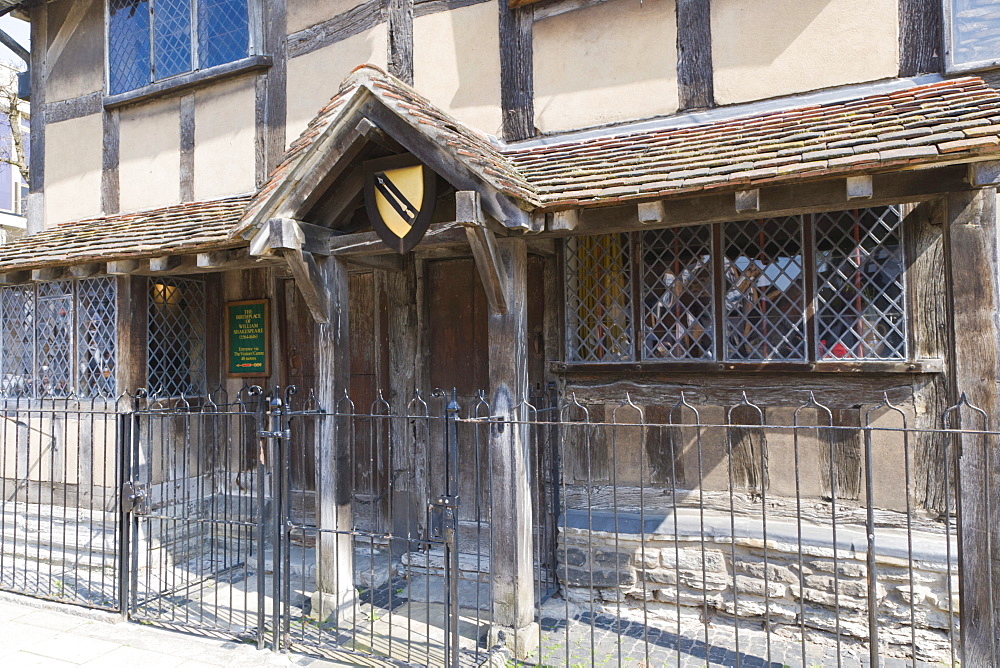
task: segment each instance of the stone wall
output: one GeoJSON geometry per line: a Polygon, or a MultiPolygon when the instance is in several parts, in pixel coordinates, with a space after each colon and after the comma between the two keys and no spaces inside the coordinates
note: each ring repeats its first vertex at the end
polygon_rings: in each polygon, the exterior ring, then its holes
{"type": "MultiPolygon", "coordinates": [[[[765,542],[752,529],[741,534],[738,518],[736,540],[730,537],[728,516],[706,514],[704,531],[674,536],[672,532],[649,532],[650,525],[672,526],[671,517],[662,522],[646,518],[646,531],[636,531],[627,518],[600,517],[600,512],[590,511],[592,531],[565,515],[560,522],[558,576],[570,601],[605,608],[608,612],[639,620],[669,630],[678,624],[701,624],[703,619],[719,625],[739,624],[741,628],[770,628],[773,633],[798,641],[802,633],[802,618],[807,642],[834,644],[838,621],[842,644],[858,647],[868,638],[868,584],[864,535],[838,538],[837,561],[831,543],[803,542],[801,560],[798,544],[780,535],[765,542]],[[602,531],[612,519],[619,530],[602,531]]],[[[922,532],[913,535],[912,590],[905,536],[876,534],[876,569],[880,654],[905,658],[911,655],[911,627],[915,635],[918,660],[948,661],[951,633],[958,644],[958,595],[957,552],[952,548],[951,597],[949,591],[945,535],[922,532]]]]}

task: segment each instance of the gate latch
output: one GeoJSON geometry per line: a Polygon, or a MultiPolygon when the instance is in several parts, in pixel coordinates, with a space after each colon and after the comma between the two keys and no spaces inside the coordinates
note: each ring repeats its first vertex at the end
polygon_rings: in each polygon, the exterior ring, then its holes
{"type": "Polygon", "coordinates": [[[146,493],[147,489],[145,485],[135,482],[129,481],[124,483],[121,498],[122,508],[124,512],[139,515],[144,515],[148,513],[146,493]]]}
{"type": "Polygon", "coordinates": [[[454,496],[440,496],[437,501],[429,505],[430,532],[433,537],[450,540],[457,529],[457,509],[460,497],[454,496]]]}

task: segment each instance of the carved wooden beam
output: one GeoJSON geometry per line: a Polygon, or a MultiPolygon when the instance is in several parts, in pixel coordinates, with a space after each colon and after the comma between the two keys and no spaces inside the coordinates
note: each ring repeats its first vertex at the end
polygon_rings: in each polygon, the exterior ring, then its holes
{"type": "Polygon", "coordinates": [[[491,309],[495,314],[504,315],[508,313],[506,294],[507,276],[503,266],[499,259],[495,234],[486,226],[480,204],[479,193],[475,191],[457,191],[456,196],[456,221],[464,227],[483,285],[486,296],[491,309]]]}
{"type": "Polygon", "coordinates": [[[302,296],[315,322],[322,324],[330,324],[330,315],[328,311],[329,293],[313,254],[305,251],[292,249],[285,249],[280,252],[285,259],[302,296]]]}
{"type": "Polygon", "coordinates": [[[571,210],[557,211],[552,213],[552,220],[549,229],[553,231],[572,231],[579,225],[580,219],[580,212],[576,208],[571,210]]]}

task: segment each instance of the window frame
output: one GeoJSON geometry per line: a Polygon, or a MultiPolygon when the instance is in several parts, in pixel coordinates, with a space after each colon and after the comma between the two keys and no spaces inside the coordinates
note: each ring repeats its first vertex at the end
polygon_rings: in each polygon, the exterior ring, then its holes
{"type": "Polygon", "coordinates": [[[574,354],[569,345],[575,335],[570,331],[572,303],[567,292],[569,245],[560,243],[561,292],[563,337],[562,361],[552,365],[555,370],[585,372],[635,370],[670,371],[693,370],[748,371],[852,371],[925,373],[941,371],[941,360],[917,359],[912,308],[912,282],[907,277],[910,248],[908,238],[913,232],[903,204],[850,207],[777,217],[784,218],[796,217],[801,220],[803,303],[802,328],[805,344],[805,360],[732,360],[726,353],[725,315],[724,226],[728,223],[754,221],[757,217],[740,221],[718,221],[679,226],[708,228],[711,241],[711,298],[713,334],[711,358],[647,357],[645,348],[646,316],[644,307],[646,285],[643,277],[646,269],[641,240],[642,235],[658,230],[647,228],[605,234],[627,234],[632,251],[629,271],[632,289],[632,337],[629,360],[617,361],[573,359],[574,354]],[[817,262],[815,221],[822,216],[895,207],[899,215],[898,236],[900,271],[902,356],[897,358],[856,358],[835,359],[821,355],[818,341],[821,328],[817,313],[821,277],[817,262]]]}
{"type": "Polygon", "coordinates": [[[953,5],[956,0],[941,0],[943,5],[943,24],[942,28],[944,65],[945,73],[955,73],[970,72],[1000,66],[1000,52],[994,58],[979,61],[958,63],[955,61],[953,31],[954,26],[953,5]]]}
{"type": "MultiPolygon", "coordinates": [[[[63,278],[50,281],[38,281],[20,285],[3,286],[0,290],[23,290],[27,288],[31,305],[30,353],[31,357],[30,390],[25,392],[11,392],[0,384],[0,400],[74,400],[83,401],[100,399],[117,400],[119,390],[118,383],[120,344],[118,337],[118,325],[121,315],[119,311],[119,284],[113,275],[99,275],[85,278],[63,278]],[[42,299],[58,300],[58,296],[40,296],[40,286],[68,283],[71,287],[66,296],[70,299],[71,317],[67,364],[70,376],[69,393],[40,392],[40,342],[38,318],[42,299]],[[112,334],[104,343],[113,353],[109,371],[109,392],[81,392],[81,366],[85,358],[82,337],[82,283],[106,281],[114,321],[104,328],[112,334]]],[[[6,346],[6,330],[0,338],[0,382],[7,383],[7,366],[5,358],[9,352],[6,346]]],[[[4,310],[0,307],[0,318],[4,310]]]]}
{"type": "MultiPolygon", "coordinates": [[[[110,0],[103,0],[104,24],[103,46],[104,50],[104,108],[111,108],[157,95],[167,90],[186,87],[199,83],[270,66],[272,60],[264,56],[263,39],[262,0],[247,0],[248,38],[247,53],[241,58],[205,68],[198,67],[198,43],[197,3],[201,0],[192,0],[191,47],[192,69],[158,79],[151,76],[147,83],[139,87],[115,93],[111,88],[111,58],[110,40],[111,23],[110,0]]],[[[150,20],[150,69],[154,67],[155,32],[154,23],[150,20]]],[[[157,0],[149,0],[151,11],[157,0]]]]}

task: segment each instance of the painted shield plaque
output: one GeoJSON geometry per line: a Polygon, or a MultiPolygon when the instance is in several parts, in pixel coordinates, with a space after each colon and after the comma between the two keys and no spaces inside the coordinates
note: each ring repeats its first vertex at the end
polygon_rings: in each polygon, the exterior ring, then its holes
{"type": "Polygon", "coordinates": [[[390,169],[373,169],[368,173],[365,194],[367,213],[374,229],[387,245],[401,254],[407,253],[418,243],[428,229],[434,209],[436,179],[434,173],[422,165],[415,165],[390,169]]]}

